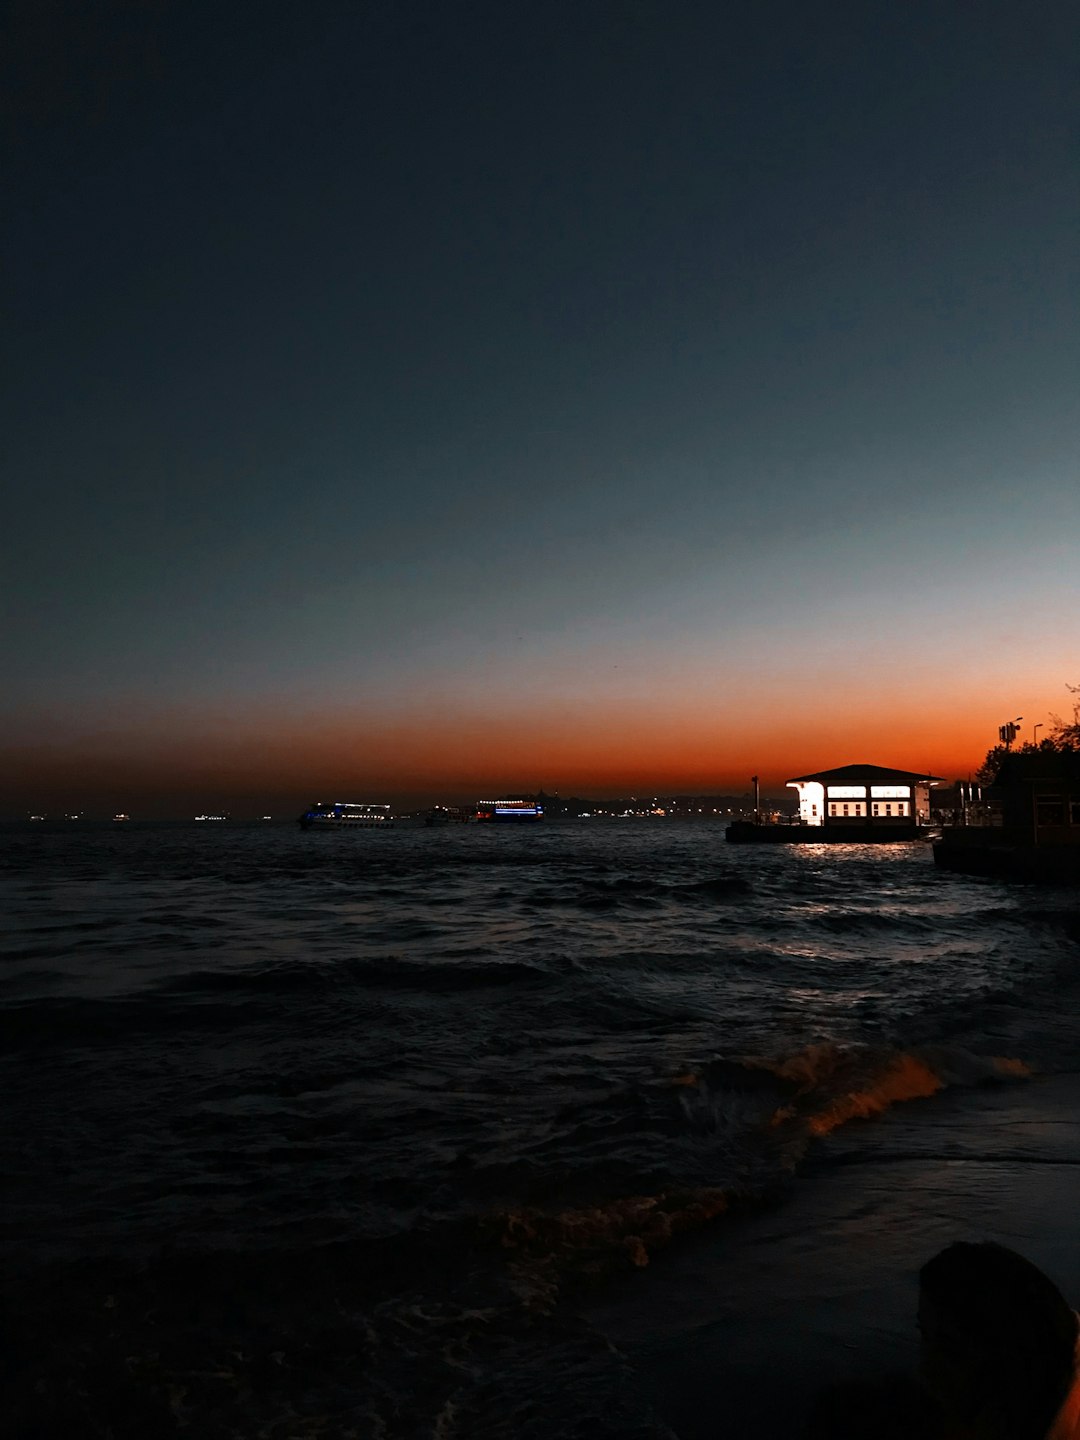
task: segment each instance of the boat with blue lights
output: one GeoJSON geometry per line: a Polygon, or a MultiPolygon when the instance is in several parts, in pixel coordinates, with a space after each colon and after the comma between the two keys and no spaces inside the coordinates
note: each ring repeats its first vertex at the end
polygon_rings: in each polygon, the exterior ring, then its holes
{"type": "Polygon", "coordinates": [[[542,804],[530,797],[516,797],[489,801],[479,801],[477,805],[476,820],[483,822],[534,823],[543,819],[544,809],[542,804]]]}
{"type": "Polygon", "coordinates": [[[344,802],[314,802],[298,819],[298,823],[303,830],[337,828],[360,829],[389,829],[394,827],[394,819],[390,806],[385,804],[344,802]]]}

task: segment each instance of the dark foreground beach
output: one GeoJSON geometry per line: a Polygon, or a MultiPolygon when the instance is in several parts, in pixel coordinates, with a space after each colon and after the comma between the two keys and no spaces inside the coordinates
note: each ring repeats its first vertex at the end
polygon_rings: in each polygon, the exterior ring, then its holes
{"type": "Polygon", "coordinates": [[[817,1392],[830,1383],[909,1369],[915,1364],[917,1268],[955,1239],[992,1239],[1017,1249],[1040,1266],[1075,1304],[1080,1296],[1080,1075],[1061,1075],[909,1102],[868,1123],[855,1122],[819,1142],[818,1154],[800,1173],[789,1196],[767,1212],[722,1220],[710,1231],[654,1259],[647,1271],[610,1290],[587,1310],[587,1317],[630,1361],[643,1397],[682,1440],[798,1435],[817,1392]]]}

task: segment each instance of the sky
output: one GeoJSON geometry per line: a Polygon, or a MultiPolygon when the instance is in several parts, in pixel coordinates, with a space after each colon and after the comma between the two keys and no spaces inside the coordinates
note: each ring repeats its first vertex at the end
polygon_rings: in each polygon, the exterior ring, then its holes
{"type": "Polygon", "coordinates": [[[734,790],[856,760],[966,776],[1016,715],[1047,727],[1080,677],[1080,152],[1074,69],[1080,16],[1073,2],[734,4],[688,0],[213,5],[165,0],[83,7],[23,0],[8,9],[4,117],[3,601],[0,814],[53,807],[177,816],[213,806],[257,813],[321,798],[424,802],[538,788],[590,795],[734,790]]]}

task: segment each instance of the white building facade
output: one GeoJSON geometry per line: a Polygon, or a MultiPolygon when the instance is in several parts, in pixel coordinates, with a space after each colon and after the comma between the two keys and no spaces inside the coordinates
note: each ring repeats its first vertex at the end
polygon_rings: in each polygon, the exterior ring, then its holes
{"type": "Polygon", "coordinates": [[[929,822],[929,796],[932,786],[946,782],[940,777],[867,764],[852,764],[795,778],[785,783],[797,791],[799,802],[799,821],[802,825],[834,829],[913,830],[929,822]]]}

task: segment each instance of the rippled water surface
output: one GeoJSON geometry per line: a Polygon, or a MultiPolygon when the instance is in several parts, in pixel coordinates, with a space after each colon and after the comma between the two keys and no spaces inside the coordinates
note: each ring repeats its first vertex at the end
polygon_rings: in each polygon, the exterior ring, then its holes
{"type": "MultiPolygon", "coordinates": [[[[441,1373],[430,1352],[434,1306],[460,1329],[471,1285],[498,1319],[484,1334],[515,1338],[513,1363],[500,1351],[501,1384],[567,1336],[533,1332],[572,1272],[601,1272],[613,1255],[640,1264],[651,1243],[784,1182],[821,1131],[934,1087],[1009,1081],[1024,1068],[1076,1069],[1076,903],[1063,896],[936,873],[928,847],[732,847],[714,823],[609,823],[319,834],[284,827],[184,826],[12,830],[3,835],[3,964],[5,1263],[14,1276],[48,1276],[72,1314],[97,1304],[115,1270],[130,1294],[162,1291],[166,1265],[186,1264],[205,1296],[251,1295],[253,1269],[277,1275],[275,1298],[221,1330],[220,1344],[262,1354],[253,1334],[272,1312],[286,1332],[317,1282],[342,1334],[341,1246],[367,1277],[353,1303],[369,1348],[365,1383],[278,1372],[259,1392],[282,1435],[316,1410],[327,1434],[453,1433],[443,1393],[405,1405],[399,1371],[441,1373]],[[433,1253],[468,1257],[468,1272],[434,1273],[433,1253]],[[406,1294],[429,1318],[399,1331],[406,1294]],[[527,1320],[509,1311],[531,1284],[527,1320]]],[[[168,1380],[142,1377],[138,1395],[164,1407],[153,1423],[210,1435],[189,1376],[187,1411],[164,1398],[184,1365],[176,1359],[168,1380]]],[[[57,1364],[74,1394],[105,1361],[86,1347],[57,1364]]],[[[157,1356],[188,1333],[177,1316],[158,1321],[157,1356]]],[[[458,1434],[485,1433],[480,1410],[458,1434]]]]}

